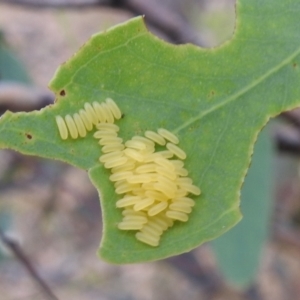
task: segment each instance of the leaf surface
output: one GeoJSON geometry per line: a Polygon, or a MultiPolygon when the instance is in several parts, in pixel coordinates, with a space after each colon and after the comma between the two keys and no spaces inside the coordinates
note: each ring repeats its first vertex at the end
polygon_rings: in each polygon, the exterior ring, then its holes
{"type": "Polygon", "coordinates": [[[148,32],[141,17],[136,18],[105,32],[95,35],[68,61],[59,68],[50,84],[50,89],[56,93],[56,103],[40,111],[14,114],[8,112],[0,119],[0,147],[14,149],[23,153],[61,160],[88,171],[92,181],[100,193],[104,224],[104,233],[100,247],[100,255],[108,261],[116,263],[130,263],[160,259],[191,250],[199,245],[220,235],[236,224],[241,218],[239,207],[240,190],[249,165],[254,143],[260,130],[271,117],[300,104],[299,66],[300,42],[299,22],[300,18],[300,4],[297,0],[279,1],[244,0],[237,3],[237,15],[236,30],[233,39],[217,48],[204,50],[192,45],[175,46],[165,43],[148,32]],[[85,139],[61,141],[55,122],[55,116],[78,112],[85,102],[102,101],[107,97],[114,98],[124,114],[124,118],[119,121],[120,135],[125,141],[135,135],[142,135],[146,131],[164,127],[176,133],[180,139],[180,145],[188,154],[185,165],[194,181],[202,190],[202,195],[195,198],[197,203],[187,223],[178,224],[164,233],[159,247],[153,248],[136,241],[133,233],[120,231],[116,227],[121,218],[121,211],[115,208],[115,202],[119,197],[115,194],[113,184],[108,180],[109,172],[98,163],[100,148],[90,132],[85,139]]]}
{"type": "Polygon", "coordinates": [[[270,133],[270,127],[268,124],[260,134],[255,145],[252,161],[242,189],[241,198],[241,210],[244,216],[240,223],[220,237],[216,239],[212,242],[212,246],[215,253],[221,270],[226,279],[235,284],[244,287],[250,284],[254,279],[258,268],[262,253],[269,235],[270,219],[272,208],[272,186],[274,170],[272,165],[274,156],[270,133]]]}

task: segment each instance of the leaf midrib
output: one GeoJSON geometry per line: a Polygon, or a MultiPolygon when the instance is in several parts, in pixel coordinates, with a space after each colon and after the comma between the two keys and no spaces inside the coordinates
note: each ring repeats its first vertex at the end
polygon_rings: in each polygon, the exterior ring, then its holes
{"type": "Polygon", "coordinates": [[[235,93],[225,99],[224,101],[217,104],[213,106],[208,109],[201,112],[194,117],[184,123],[180,126],[173,130],[174,133],[177,133],[208,115],[221,108],[224,106],[229,104],[240,98],[240,96],[244,95],[256,87],[264,82],[265,80],[290,63],[290,61],[300,54],[300,47],[284,59],[279,63],[255,80],[251,82],[243,88],[239,90],[235,93]]]}

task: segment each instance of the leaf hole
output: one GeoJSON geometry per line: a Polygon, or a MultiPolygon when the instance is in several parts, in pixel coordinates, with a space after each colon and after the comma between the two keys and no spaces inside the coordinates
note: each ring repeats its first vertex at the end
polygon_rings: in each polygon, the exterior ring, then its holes
{"type": "Polygon", "coordinates": [[[66,94],[65,90],[64,89],[60,91],[60,95],[63,96],[67,95],[66,94]]]}
{"type": "Polygon", "coordinates": [[[214,97],[216,92],[213,90],[211,90],[209,94],[210,99],[211,98],[214,97]]]}

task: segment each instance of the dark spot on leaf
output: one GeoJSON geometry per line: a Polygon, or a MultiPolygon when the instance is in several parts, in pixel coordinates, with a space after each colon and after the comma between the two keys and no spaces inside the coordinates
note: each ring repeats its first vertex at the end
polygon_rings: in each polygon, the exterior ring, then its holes
{"type": "Polygon", "coordinates": [[[216,92],[213,90],[211,90],[208,97],[211,98],[213,98],[214,97],[216,92]]]}
{"type": "Polygon", "coordinates": [[[28,139],[32,139],[32,135],[27,133],[25,134],[28,139]]]}
{"type": "Polygon", "coordinates": [[[297,63],[293,63],[293,67],[296,68],[298,66],[297,63]]]}
{"type": "Polygon", "coordinates": [[[122,112],[121,118],[123,119],[125,116],[124,112],[123,114],[122,112]]]}
{"type": "Polygon", "coordinates": [[[65,90],[61,90],[60,93],[61,96],[65,96],[66,94],[65,90]]]}

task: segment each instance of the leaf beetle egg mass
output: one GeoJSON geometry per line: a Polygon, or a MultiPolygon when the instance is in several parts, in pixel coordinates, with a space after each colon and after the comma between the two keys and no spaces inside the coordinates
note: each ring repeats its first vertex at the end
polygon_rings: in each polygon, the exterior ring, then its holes
{"type": "Polygon", "coordinates": [[[102,150],[102,154],[98,161],[113,172],[109,179],[114,183],[115,192],[122,197],[116,203],[116,209],[123,209],[123,220],[117,225],[120,230],[138,231],[135,235],[137,240],[153,247],[159,246],[160,239],[164,231],[173,226],[175,221],[187,222],[195,202],[188,194],[200,195],[200,188],[194,185],[192,179],[187,176],[189,171],[184,168],[184,160],[187,155],[178,145],[180,141],[176,135],[164,128],[160,128],[156,131],[146,131],[143,136],[135,136],[125,142],[118,135],[119,127],[113,122],[122,118],[122,113],[113,99],[107,98],[105,102],[99,103],[95,101],[91,104],[86,102],[83,108],[72,116],[69,114],[65,116],[56,116],[56,122],[61,139],[66,140],[69,136],[73,139],[86,137],[86,132],[96,128],[93,136],[98,143],[102,150]],[[165,150],[156,151],[156,146],[165,147],[165,150]]]}

